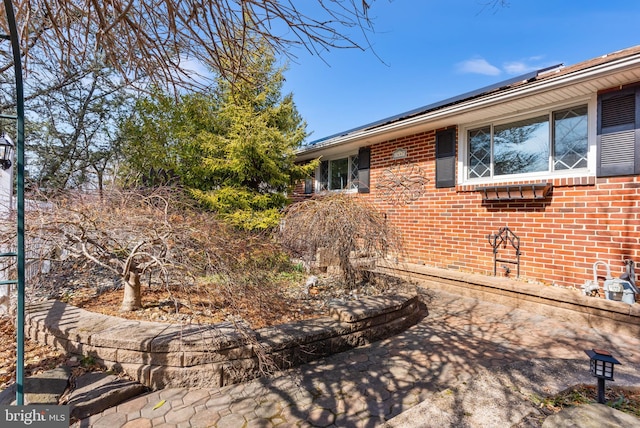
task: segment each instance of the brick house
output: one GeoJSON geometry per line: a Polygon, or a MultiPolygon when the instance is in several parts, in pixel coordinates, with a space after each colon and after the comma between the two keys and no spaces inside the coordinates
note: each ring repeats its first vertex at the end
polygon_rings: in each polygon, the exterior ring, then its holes
{"type": "Polygon", "coordinates": [[[294,199],[330,191],[348,191],[370,200],[403,235],[406,254],[402,257],[411,264],[489,275],[518,277],[528,281],[579,287],[592,278],[595,261],[607,262],[615,278],[624,272],[624,260],[640,261],[640,45],[567,67],[551,67],[341,133],[309,144],[297,153],[300,162],[321,157],[321,164],[314,176],[297,186],[294,199]],[[494,254],[493,247],[505,239],[494,254]]]}

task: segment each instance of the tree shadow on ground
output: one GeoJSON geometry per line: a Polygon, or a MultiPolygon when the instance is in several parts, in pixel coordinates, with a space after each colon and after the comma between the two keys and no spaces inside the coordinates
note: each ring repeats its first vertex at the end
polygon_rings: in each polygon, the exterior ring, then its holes
{"type": "MultiPolygon", "coordinates": [[[[584,349],[606,347],[619,355],[626,352],[610,340],[611,336],[580,325],[575,325],[522,310],[439,292],[426,290],[424,296],[430,314],[420,322],[399,335],[366,346],[306,364],[273,379],[261,379],[262,395],[284,403],[277,417],[287,421],[305,420],[313,426],[366,427],[379,426],[420,403],[426,403],[416,414],[421,420],[411,420],[407,426],[444,426],[459,427],[508,426],[538,426],[544,415],[537,411],[529,398],[558,392],[574,384],[592,382],[584,349]]],[[[626,374],[628,382],[640,383],[640,378],[632,374],[630,366],[626,374]]]]}

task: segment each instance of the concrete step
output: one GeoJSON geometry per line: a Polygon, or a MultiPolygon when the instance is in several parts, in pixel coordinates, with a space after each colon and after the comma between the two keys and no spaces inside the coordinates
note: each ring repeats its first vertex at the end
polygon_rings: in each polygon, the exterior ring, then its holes
{"type": "MultiPolygon", "coordinates": [[[[50,370],[25,378],[23,390],[24,396],[24,404],[46,404],[57,405],[60,398],[67,388],[69,379],[71,372],[71,367],[64,366],[50,370]]],[[[16,401],[16,384],[14,384],[0,393],[0,405],[15,405],[16,401]]]]}
{"type": "MultiPolygon", "coordinates": [[[[91,372],[82,374],[75,379],[71,378],[71,367],[63,366],[26,378],[24,384],[24,405],[40,404],[49,405],[68,405],[71,419],[81,419],[96,414],[136,396],[148,391],[147,387],[139,383],[109,373],[99,372],[91,372]]],[[[0,405],[16,405],[16,383],[0,393],[0,405]]]]}
{"type": "Polygon", "coordinates": [[[109,408],[117,405],[129,399],[146,392],[148,389],[140,383],[119,377],[115,375],[101,372],[90,372],[82,375],[75,379],[74,387],[61,403],[69,405],[71,419],[82,419],[101,412],[109,408]]]}

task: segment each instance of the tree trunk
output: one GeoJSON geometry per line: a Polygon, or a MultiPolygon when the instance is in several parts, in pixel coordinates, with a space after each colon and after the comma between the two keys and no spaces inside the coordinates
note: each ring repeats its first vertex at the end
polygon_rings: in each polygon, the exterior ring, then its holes
{"type": "Polygon", "coordinates": [[[141,290],[140,273],[136,270],[131,269],[129,272],[128,278],[124,282],[124,294],[120,312],[124,312],[133,311],[142,308],[141,299],[141,290]]]}

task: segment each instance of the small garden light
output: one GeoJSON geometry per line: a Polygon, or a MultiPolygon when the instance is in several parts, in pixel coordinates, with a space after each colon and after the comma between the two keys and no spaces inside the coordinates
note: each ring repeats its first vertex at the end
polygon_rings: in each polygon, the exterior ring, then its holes
{"type": "Polygon", "coordinates": [[[615,364],[620,364],[620,362],[611,355],[608,351],[596,349],[585,350],[585,353],[590,357],[590,370],[592,375],[598,378],[598,403],[605,404],[605,380],[609,380],[613,381],[614,367],[615,364]]]}
{"type": "Polygon", "coordinates": [[[2,135],[0,138],[0,168],[6,170],[10,168],[12,164],[12,161],[14,146],[10,138],[6,135],[2,135]]]}

